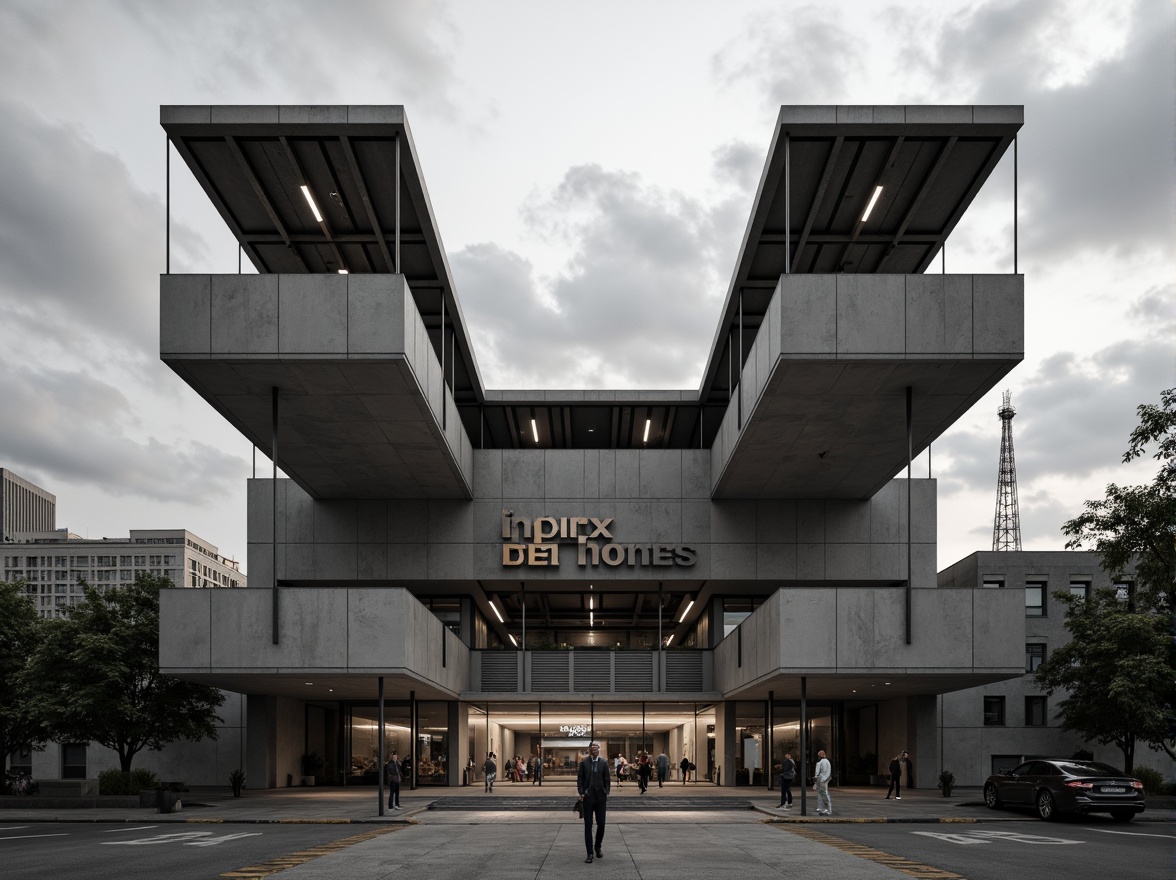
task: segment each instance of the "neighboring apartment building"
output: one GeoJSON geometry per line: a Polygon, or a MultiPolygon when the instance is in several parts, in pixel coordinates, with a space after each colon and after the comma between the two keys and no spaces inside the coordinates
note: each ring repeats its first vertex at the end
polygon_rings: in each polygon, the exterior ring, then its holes
{"type": "Polygon", "coordinates": [[[139,572],[168,577],[176,586],[200,588],[247,586],[238,561],[221,555],[216,546],[185,530],[131,530],[128,538],[84,539],[63,529],[55,531],[15,533],[13,542],[2,545],[3,557],[2,580],[9,582],[24,581],[42,617],[60,617],[65,609],[81,600],[83,593],[81,582],[100,588],[130,584],[139,572]]]}
{"type": "Polygon", "coordinates": [[[51,531],[56,528],[55,509],[55,496],[36,485],[18,476],[8,469],[0,468],[0,543],[8,542],[16,532],[51,531]]]}
{"type": "MultiPolygon", "coordinates": [[[[55,526],[55,496],[3,469],[6,522],[39,528],[10,531],[0,546],[0,581],[22,584],[42,618],[61,618],[84,597],[82,581],[101,590],[131,584],[139,572],[168,577],[178,588],[246,588],[247,582],[237,560],[221,555],[216,546],[185,530],[131,530],[127,538],[86,539],[55,526]],[[9,498],[15,498],[15,514],[9,506],[9,498]]],[[[159,753],[143,752],[134,764],[155,770],[164,778],[189,780],[194,784],[224,784],[230,770],[243,764],[241,721],[243,699],[237,694],[226,694],[226,704],[220,709],[219,740],[176,744],[159,753]]],[[[15,752],[6,758],[11,769],[28,772],[40,779],[85,779],[118,764],[117,755],[95,744],[50,742],[41,750],[15,752]]]]}
{"type": "Polygon", "coordinates": [[[568,773],[591,737],[607,752],[664,751],[722,785],[770,785],[772,764],[788,749],[811,765],[817,748],[829,750],[840,781],[865,781],[884,755],[911,749],[919,785],[932,785],[940,759],[937,695],[1021,676],[1025,624],[1019,593],[936,581],[936,482],[910,474],[910,462],[1023,360],[1023,276],[941,274],[944,243],[1022,127],[1022,107],[782,107],[710,348],[697,352],[704,376],[697,390],[486,390],[482,381],[403,107],[161,107],[162,126],[259,274],[161,276],[161,359],[289,477],[248,483],[249,590],[170,591],[161,598],[161,665],[167,672],[245,694],[250,787],[274,787],[299,776],[304,751],[326,758],[319,782],[374,785],[381,753],[411,755],[409,784],[461,785],[487,752],[542,756],[550,778],[568,773]]]}
{"type": "MultiPolygon", "coordinates": [[[[1033,756],[1072,756],[1077,749],[1093,750],[1097,759],[1121,767],[1123,754],[1115,747],[1084,742],[1079,735],[1061,730],[1056,717],[1057,703],[1065,697],[1061,693],[1049,698],[1034,682],[1033,673],[1054,649],[1070,640],[1064,624],[1065,606],[1053,596],[1060,591],[1086,597],[1096,588],[1114,588],[1123,602],[1127,602],[1134,588],[1133,569],[1114,582],[1102,567],[1097,553],[1078,551],[1034,551],[1002,552],[976,552],[939,573],[939,587],[1009,591],[1024,595],[1025,637],[1024,675],[979,687],[940,695],[940,741],[943,767],[953,772],[959,785],[981,785],[988,775],[1010,768],[1033,756]]],[[[1153,766],[1171,778],[1173,767],[1165,755],[1149,750],[1142,742],[1134,755],[1138,766],[1153,766]]]]}

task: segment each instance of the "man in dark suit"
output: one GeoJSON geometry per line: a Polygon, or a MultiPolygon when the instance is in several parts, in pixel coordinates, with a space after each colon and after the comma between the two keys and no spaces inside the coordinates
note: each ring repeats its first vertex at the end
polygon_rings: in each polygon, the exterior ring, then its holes
{"type": "Polygon", "coordinates": [[[577,773],[577,790],[583,805],[584,836],[587,853],[586,862],[591,863],[594,858],[603,858],[602,845],[605,829],[607,797],[611,787],[611,774],[607,759],[600,758],[600,748],[597,742],[592,742],[589,747],[589,755],[581,760],[577,773]],[[596,822],[595,843],[593,847],[593,818],[596,822]]]}

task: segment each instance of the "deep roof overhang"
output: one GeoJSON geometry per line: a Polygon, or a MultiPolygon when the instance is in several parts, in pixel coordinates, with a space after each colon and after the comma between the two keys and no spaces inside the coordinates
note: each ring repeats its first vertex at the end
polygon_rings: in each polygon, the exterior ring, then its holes
{"type": "Polygon", "coordinates": [[[859,106],[793,105],[781,107],[698,394],[704,402],[725,399],[731,391],[728,365],[747,355],[781,274],[916,274],[925,272],[1014,139],[1025,118],[1022,106],[859,106]],[[866,222],[861,218],[877,186],[883,189],[866,222]]]}

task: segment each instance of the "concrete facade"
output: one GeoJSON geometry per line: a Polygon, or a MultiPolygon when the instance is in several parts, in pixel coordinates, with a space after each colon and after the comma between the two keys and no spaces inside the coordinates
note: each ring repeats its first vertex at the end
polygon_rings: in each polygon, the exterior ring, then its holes
{"type": "Polygon", "coordinates": [[[160,121],[259,271],[257,275],[161,277],[161,358],[290,477],[248,484],[249,591],[173,592],[162,603],[161,664],[168,672],[246,694],[247,775],[279,787],[296,776],[302,750],[329,749],[328,782],[368,784],[378,775],[374,717],[377,687],[395,717],[384,745],[412,742],[410,780],[460,785],[490,748],[502,759],[542,748],[557,776],[587,730],[613,751],[647,747],[695,762],[701,776],[726,785],[767,783],[784,748],[797,749],[801,689],[813,714],[806,748],[827,747],[846,782],[899,743],[926,767],[938,766],[941,746],[933,732],[935,695],[1020,675],[1024,610],[1011,592],[941,584],[935,575],[936,487],[933,480],[906,479],[910,462],[1023,359],[1023,287],[1020,276],[923,275],[1021,125],[1021,108],[783,108],[698,391],[492,391],[483,386],[402,108],[168,108],[160,121]],[[856,212],[875,185],[886,189],[867,236],[856,212]],[[294,152],[263,179],[248,172],[265,149],[294,152]],[[837,159],[848,143],[880,177],[867,182],[837,159]],[[303,187],[331,211],[315,223],[298,191],[303,187]]]}

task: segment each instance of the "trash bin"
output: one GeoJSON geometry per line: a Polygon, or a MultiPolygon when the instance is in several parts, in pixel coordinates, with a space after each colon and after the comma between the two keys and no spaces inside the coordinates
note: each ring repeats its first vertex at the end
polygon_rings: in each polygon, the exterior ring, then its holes
{"type": "Polygon", "coordinates": [[[167,788],[161,788],[157,790],[157,805],[159,813],[172,813],[180,811],[182,807],[179,797],[179,793],[167,788]]]}

